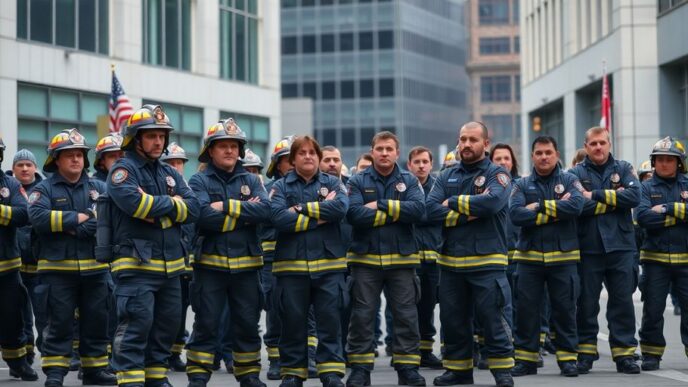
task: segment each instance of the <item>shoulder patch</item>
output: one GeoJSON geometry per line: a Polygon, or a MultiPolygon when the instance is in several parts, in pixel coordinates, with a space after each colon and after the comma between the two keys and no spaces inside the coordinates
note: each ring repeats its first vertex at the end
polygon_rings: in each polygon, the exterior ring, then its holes
{"type": "Polygon", "coordinates": [[[585,190],[579,180],[577,180],[574,182],[574,186],[578,191],[582,192],[581,193],[585,191],[585,190]]]}
{"type": "Polygon", "coordinates": [[[28,199],[29,204],[32,204],[39,200],[41,195],[40,192],[36,191],[33,191],[30,195],[28,199]]]}
{"type": "Polygon", "coordinates": [[[128,172],[127,170],[123,168],[116,169],[118,170],[113,171],[111,179],[113,184],[119,184],[125,181],[128,176],[128,172]]]}
{"type": "Polygon", "coordinates": [[[498,173],[497,175],[497,179],[500,184],[504,187],[507,187],[509,183],[510,179],[508,175],[505,173],[498,173]]]}

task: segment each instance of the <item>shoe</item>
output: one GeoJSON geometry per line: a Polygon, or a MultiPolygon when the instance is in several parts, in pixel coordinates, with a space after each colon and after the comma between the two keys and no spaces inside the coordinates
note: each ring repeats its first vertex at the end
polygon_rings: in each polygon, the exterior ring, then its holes
{"type": "Polygon", "coordinates": [[[495,383],[497,387],[512,387],[514,386],[514,382],[511,373],[507,370],[502,370],[493,372],[495,383]]]}
{"type": "Polygon", "coordinates": [[[169,381],[167,378],[163,379],[163,380],[155,382],[146,382],[144,385],[144,387],[173,387],[173,386],[169,381]]]}
{"type": "Polygon", "coordinates": [[[201,378],[195,377],[197,378],[193,378],[189,379],[188,387],[206,387],[207,381],[207,380],[201,378]]]}
{"type": "Polygon", "coordinates": [[[268,380],[279,380],[281,379],[280,372],[280,363],[278,359],[270,360],[267,375],[268,380]]]}
{"type": "Polygon", "coordinates": [[[489,369],[489,366],[485,355],[481,350],[478,355],[478,360],[477,365],[476,365],[479,370],[485,370],[489,369]]]}
{"type": "Polygon", "coordinates": [[[46,380],[44,384],[45,387],[62,387],[63,385],[63,379],[64,377],[60,374],[50,374],[52,375],[48,375],[46,380]]]}
{"type": "Polygon", "coordinates": [[[252,374],[242,378],[240,381],[240,387],[266,387],[266,384],[260,380],[258,374],[252,374]]]}
{"type": "Polygon", "coordinates": [[[674,306],[673,315],[678,316],[682,315],[681,314],[681,308],[678,306],[674,306]]]}
{"type": "Polygon", "coordinates": [[[660,365],[661,357],[654,355],[644,355],[643,358],[641,367],[643,371],[654,371],[659,369],[660,365]]]}
{"type": "Polygon", "coordinates": [[[186,365],[182,359],[180,354],[173,354],[169,359],[169,367],[172,371],[177,372],[185,372],[186,370],[186,365]]]}
{"type": "Polygon", "coordinates": [[[472,370],[470,371],[453,371],[447,370],[441,375],[437,377],[432,381],[435,386],[442,386],[461,385],[474,384],[473,374],[472,370]]]}
{"type": "Polygon", "coordinates": [[[318,378],[318,374],[315,359],[309,357],[308,362],[308,378],[311,379],[318,378]]]}
{"type": "Polygon", "coordinates": [[[640,374],[640,368],[636,362],[634,361],[632,357],[624,357],[616,362],[617,372],[627,374],[640,374]]]}
{"type": "Polygon", "coordinates": [[[536,363],[537,368],[543,368],[544,366],[543,352],[541,349],[538,353],[538,359],[536,363]]]}
{"type": "Polygon", "coordinates": [[[398,377],[398,385],[419,386],[426,386],[426,381],[424,377],[419,374],[418,369],[414,368],[410,368],[406,369],[402,369],[397,371],[398,377]]]}
{"type": "Polygon", "coordinates": [[[359,387],[370,386],[370,372],[360,368],[353,368],[346,382],[346,387],[359,387]]]}
{"type": "Polygon", "coordinates": [[[302,387],[303,385],[303,380],[300,378],[296,376],[292,375],[286,375],[282,380],[281,385],[280,383],[279,387],[302,387]]]}
{"type": "Polygon", "coordinates": [[[559,363],[560,369],[560,373],[562,376],[569,377],[577,377],[579,374],[576,362],[574,361],[567,361],[565,362],[561,362],[559,363]]]}
{"type": "Polygon", "coordinates": [[[532,362],[520,361],[516,361],[515,365],[510,372],[513,377],[518,377],[528,375],[533,375],[537,374],[537,367],[536,363],[532,362]]]}
{"type": "Polygon", "coordinates": [[[23,381],[34,381],[38,380],[38,376],[36,372],[31,368],[27,362],[25,362],[19,366],[14,368],[10,368],[10,376],[15,378],[19,378],[23,381]]]}
{"type": "Polygon", "coordinates": [[[430,351],[421,351],[421,358],[420,367],[426,367],[432,369],[443,369],[442,361],[438,358],[430,351]]]}
{"type": "Polygon", "coordinates": [[[117,385],[117,379],[115,375],[107,372],[103,369],[99,369],[92,371],[83,373],[82,385],[100,385],[102,386],[117,385]]]}
{"type": "Polygon", "coordinates": [[[581,374],[588,374],[593,367],[593,365],[594,359],[590,357],[584,356],[579,355],[578,361],[576,367],[577,365],[578,373],[581,374]]]}
{"type": "Polygon", "coordinates": [[[322,377],[321,378],[322,383],[323,387],[345,387],[339,375],[330,373],[322,377]]]}

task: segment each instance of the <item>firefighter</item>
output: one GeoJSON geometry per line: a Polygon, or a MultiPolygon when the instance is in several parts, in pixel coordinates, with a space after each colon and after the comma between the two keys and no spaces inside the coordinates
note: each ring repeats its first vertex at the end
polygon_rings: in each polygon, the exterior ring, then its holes
{"type": "MultiPolygon", "coordinates": [[[[181,358],[182,352],[188,337],[188,332],[186,329],[186,322],[187,312],[189,305],[189,286],[192,279],[192,268],[191,263],[193,260],[193,242],[195,235],[195,224],[191,223],[182,225],[182,242],[187,253],[185,259],[185,272],[180,276],[181,290],[181,320],[174,344],[171,349],[172,355],[169,360],[169,367],[176,372],[185,372],[187,366],[181,358]]],[[[171,142],[167,148],[167,150],[160,158],[161,161],[171,166],[183,177],[184,172],[184,167],[188,159],[185,150],[175,142],[171,142]]]]}
{"type": "Polygon", "coordinates": [[[583,210],[578,222],[578,234],[581,251],[581,259],[578,270],[581,283],[581,293],[578,300],[577,317],[578,339],[578,370],[580,374],[587,374],[599,356],[597,349],[598,321],[601,288],[603,283],[609,295],[607,310],[611,351],[618,373],[637,374],[640,370],[633,357],[637,346],[635,335],[635,311],[633,299],[638,277],[634,262],[636,247],[631,210],[640,203],[640,185],[634,174],[632,165],[622,160],[616,160],[610,152],[612,146],[608,130],[601,127],[593,127],[586,132],[584,144],[587,157],[568,171],[579,178],[585,199],[583,210]]]}
{"type": "Polygon", "coordinates": [[[473,383],[473,313],[484,334],[488,366],[494,377],[497,386],[504,387],[513,386],[513,381],[509,371],[513,365],[513,347],[511,343],[511,331],[505,317],[505,308],[511,303],[511,293],[505,271],[508,263],[508,253],[506,236],[508,199],[511,188],[511,177],[505,169],[492,163],[486,156],[486,151],[489,147],[488,128],[480,122],[468,122],[459,130],[459,142],[460,162],[444,170],[437,179],[433,188],[427,199],[429,221],[442,222],[444,244],[440,248],[438,263],[441,270],[439,287],[440,313],[443,328],[445,352],[443,363],[446,372],[434,380],[435,385],[442,386],[473,383]]]}
{"type": "Polygon", "coordinates": [[[96,179],[106,183],[107,179],[108,173],[114,163],[119,159],[123,157],[123,152],[121,149],[122,137],[118,134],[110,134],[100,139],[96,145],[94,167],[96,171],[93,176],[96,179]]]}
{"type": "Polygon", "coordinates": [[[29,198],[29,215],[37,240],[32,242],[37,244],[39,285],[34,289],[47,314],[47,323],[42,349],[42,368],[47,377],[45,387],[60,387],[70,367],[75,309],[79,309],[79,352],[83,374],[83,383],[97,385],[116,385],[116,377],[105,370],[108,365],[107,349],[109,341],[107,333],[108,302],[109,290],[107,277],[109,268],[107,264],[96,262],[94,254],[96,226],[97,227],[95,207],[98,197],[106,191],[103,182],[90,178],[86,172],[89,165],[87,154],[90,149],[77,129],[65,129],[52,138],[48,146],[48,155],[42,170],[53,175],[35,187],[29,198]]]}
{"type": "Polygon", "coordinates": [[[264,383],[259,379],[261,342],[258,327],[263,298],[259,274],[263,261],[256,226],[270,217],[269,199],[262,184],[256,175],[248,173],[243,167],[239,158],[245,156],[246,136],[233,119],[228,118],[210,127],[204,138],[203,148],[198,158],[200,162],[208,163],[207,168],[191,177],[190,184],[199,199],[202,221],[198,223],[199,237],[203,239],[200,254],[194,259],[194,277],[190,289],[191,304],[195,313],[193,334],[187,346],[187,372],[190,387],[204,387],[210,378],[220,330],[221,315],[225,304],[229,304],[233,346],[234,374],[242,387],[265,387],[264,383]]]}
{"type": "MultiPolygon", "coordinates": [[[[20,183],[12,177],[0,173],[0,243],[3,247],[0,257],[0,315],[0,345],[3,359],[9,366],[11,376],[26,381],[36,381],[39,377],[27,362],[27,338],[23,331],[23,319],[31,317],[25,315],[24,305],[29,302],[27,292],[21,281],[19,271],[22,264],[19,247],[17,241],[18,228],[28,224],[26,192],[20,183]]],[[[0,136],[0,164],[4,158],[5,144],[0,136]]]]}
{"type": "Polygon", "coordinates": [[[114,340],[112,363],[120,386],[130,387],[137,386],[158,387],[170,386],[166,374],[172,347],[179,329],[181,314],[180,276],[185,272],[185,247],[182,241],[182,225],[195,222],[199,213],[198,201],[179,172],[159,160],[169,144],[169,136],[173,128],[160,105],[145,105],[131,115],[124,130],[122,145],[125,155],[112,166],[107,183],[110,202],[111,254],[111,270],[115,279],[115,294],[118,318],[118,326],[114,340]]]}
{"type": "Polygon", "coordinates": [[[642,324],[639,331],[640,345],[643,358],[641,368],[645,371],[658,370],[666,345],[663,333],[665,304],[670,288],[675,292],[680,304],[681,312],[680,330],[682,342],[688,355],[688,318],[686,312],[688,304],[688,226],[686,215],[686,203],[688,199],[688,182],[685,149],[681,142],[670,137],[665,137],[653,146],[650,158],[654,172],[651,178],[642,183],[640,204],[636,209],[637,223],[647,231],[640,252],[640,261],[643,267],[643,279],[641,285],[643,304],[642,324]]]}
{"type": "Polygon", "coordinates": [[[264,166],[260,157],[250,149],[248,147],[245,151],[245,155],[242,160],[244,168],[250,173],[254,174],[262,179],[261,174],[264,166]]]}
{"type": "Polygon", "coordinates": [[[558,364],[563,376],[572,377],[578,376],[577,361],[576,301],[579,291],[579,279],[577,270],[580,254],[576,225],[576,220],[582,210],[584,199],[581,193],[582,187],[576,176],[562,171],[559,166],[559,155],[556,140],[548,136],[539,136],[532,142],[531,153],[534,167],[531,175],[520,179],[514,183],[510,201],[510,220],[521,229],[513,259],[517,264],[515,284],[516,298],[516,314],[514,346],[516,364],[512,370],[512,376],[536,374],[539,349],[543,287],[546,283],[551,302],[553,327],[556,334],[554,342],[558,364]]]}
{"type": "Polygon", "coordinates": [[[385,289],[392,310],[394,325],[393,362],[400,385],[424,386],[426,381],[418,372],[420,360],[417,302],[420,297],[420,283],[415,274],[415,269],[421,262],[413,232],[413,224],[421,220],[425,211],[423,190],[416,177],[398,167],[399,141],[393,133],[384,131],[376,134],[372,140],[371,153],[374,161],[372,166],[352,177],[349,181],[350,208],[347,217],[353,228],[352,242],[347,256],[350,267],[352,280],[352,308],[347,345],[348,358],[352,371],[347,380],[347,386],[364,386],[370,384],[370,374],[374,365],[374,329],[376,312],[379,307],[381,290],[385,289]]]}
{"type": "Polygon", "coordinates": [[[313,305],[318,341],[316,355],[317,371],[324,387],[344,387],[341,379],[345,373],[345,365],[341,336],[341,314],[348,304],[348,291],[345,274],[347,269],[345,244],[341,237],[340,222],[345,217],[348,207],[348,199],[344,185],[338,178],[318,170],[323,154],[317,142],[308,135],[294,139],[288,157],[295,168],[271,187],[272,222],[278,232],[273,265],[273,273],[276,278],[276,293],[280,295],[278,307],[282,327],[280,343],[280,361],[283,387],[301,386],[308,375],[308,353],[303,344],[307,341],[309,312],[313,305]]]}

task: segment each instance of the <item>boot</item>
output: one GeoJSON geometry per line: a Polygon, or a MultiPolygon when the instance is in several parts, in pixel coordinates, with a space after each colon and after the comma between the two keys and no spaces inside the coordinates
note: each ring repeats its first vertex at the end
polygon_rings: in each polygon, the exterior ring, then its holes
{"type": "Polygon", "coordinates": [[[659,369],[660,367],[661,356],[651,355],[644,355],[643,358],[641,367],[643,371],[654,371],[659,369]]]}
{"type": "Polygon", "coordinates": [[[231,359],[225,359],[224,362],[225,362],[225,366],[227,373],[232,374],[234,373],[233,360],[231,359]]]}
{"type": "Polygon", "coordinates": [[[580,374],[588,374],[593,367],[594,358],[590,356],[586,356],[580,355],[578,357],[577,367],[579,375],[580,374]]]}
{"type": "Polygon", "coordinates": [[[286,375],[282,380],[281,385],[280,383],[279,387],[302,387],[303,385],[303,380],[300,378],[296,376],[292,375],[286,375]]]}
{"type": "Polygon", "coordinates": [[[269,368],[267,374],[267,378],[270,380],[279,380],[281,379],[280,372],[280,364],[279,359],[273,359],[275,360],[270,360],[269,364],[269,368]]]}
{"type": "Polygon", "coordinates": [[[259,378],[258,374],[251,374],[244,377],[240,380],[240,387],[266,387],[266,384],[262,382],[259,378]]]}
{"type": "Polygon", "coordinates": [[[419,386],[426,386],[426,382],[424,377],[420,375],[417,368],[408,368],[406,369],[402,369],[397,371],[398,377],[398,385],[419,386]]]}
{"type": "Polygon", "coordinates": [[[107,372],[103,369],[98,369],[94,370],[90,370],[83,373],[82,385],[100,385],[102,386],[117,385],[117,379],[115,375],[107,372]]]}
{"type": "Polygon", "coordinates": [[[359,387],[370,386],[370,372],[366,370],[359,368],[353,368],[346,382],[346,387],[359,387]]]}
{"type": "Polygon", "coordinates": [[[443,369],[442,361],[438,358],[430,351],[421,351],[421,361],[420,366],[429,368],[434,369],[443,369]]]}
{"type": "Polygon", "coordinates": [[[206,387],[207,381],[206,379],[202,378],[194,377],[196,378],[190,378],[189,380],[188,387],[206,387]]]}
{"type": "Polygon", "coordinates": [[[321,379],[323,387],[345,387],[339,375],[333,373],[329,373],[329,374],[322,376],[321,379]]]}
{"type": "Polygon", "coordinates": [[[527,361],[517,360],[515,365],[510,372],[513,377],[518,377],[528,375],[533,375],[537,374],[537,365],[535,362],[531,362],[527,361]]]}
{"type": "Polygon", "coordinates": [[[175,372],[185,372],[186,370],[186,365],[182,359],[181,360],[181,356],[182,355],[174,353],[169,359],[169,368],[175,372]]]}
{"type": "Polygon", "coordinates": [[[576,377],[579,375],[577,366],[575,361],[567,361],[565,362],[560,362],[559,365],[561,372],[559,373],[563,376],[568,377],[576,377]]]}
{"type": "Polygon", "coordinates": [[[60,373],[50,373],[52,374],[48,374],[46,380],[44,384],[45,387],[61,387],[63,386],[63,382],[64,376],[60,373]]]}
{"type": "Polygon", "coordinates": [[[632,357],[626,357],[619,359],[616,363],[617,372],[627,374],[640,374],[640,368],[637,364],[632,357]]]}
{"type": "Polygon", "coordinates": [[[34,381],[38,380],[38,376],[36,372],[29,365],[27,361],[22,361],[21,363],[13,367],[10,367],[10,376],[15,378],[19,378],[23,381],[34,381]]]}
{"type": "Polygon", "coordinates": [[[512,387],[514,386],[514,382],[512,376],[508,370],[502,370],[498,371],[492,372],[495,379],[495,383],[497,387],[512,387]]]}
{"type": "Polygon", "coordinates": [[[442,386],[461,385],[474,384],[473,374],[472,370],[470,371],[456,371],[446,370],[445,373],[435,378],[433,382],[434,386],[442,386]]]}
{"type": "Polygon", "coordinates": [[[477,368],[480,370],[485,370],[489,369],[488,363],[487,361],[486,354],[482,352],[484,351],[479,351],[478,356],[477,368]]]}

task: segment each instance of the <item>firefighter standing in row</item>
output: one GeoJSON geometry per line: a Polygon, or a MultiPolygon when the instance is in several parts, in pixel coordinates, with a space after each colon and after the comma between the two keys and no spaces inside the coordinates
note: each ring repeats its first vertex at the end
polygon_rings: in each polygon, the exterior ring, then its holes
{"type": "Polygon", "coordinates": [[[376,134],[372,140],[371,153],[374,161],[372,166],[352,177],[349,181],[350,208],[347,217],[353,228],[352,243],[347,257],[350,266],[352,282],[352,308],[347,345],[348,360],[352,369],[347,381],[347,387],[364,386],[370,384],[370,374],[374,365],[374,334],[375,316],[380,304],[380,295],[383,288],[392,311],[394,327],[393,364],[397,372],[399,385],[425,386],[425,380],[418,372],[420,361],[417,303],[420,297],[420,285],[414,270],[420,263],[418,248],[413,235],[413,225],[422,219],[425,211],[423,190],[416,177],[400,169],[396,163],[399,157],[399,141],[393,133],[384,131],[376,134]]]}
{"type": "Polygon", "coordinates": [[[514,364],[511,331],[503,310],[511,303],[511,293],[505,272],[508,261],[508,253],[506,236],[507,208],[512,179],[507,171],[491,162],[486,156],[489,143],[487,128],[481,122],[469,122],[460,129],[459,138],[460,162],[444,170],[438,178],[427,200],[429,221],[442,222],[444,229],[444,243],[441,247],[438,262],[441,269],[439,294],[440,300],[440,316],[443,328],[445,350],[443,362],[446,372],[434,380],[435,385],[442,386],[473,383],[473,313],[484,333],[488,365],[499,387],[513,386],[513,381],[509,371],[514,364]]]}
{"type": "MultiPolygon", "coordinates": [[[[35,381],[39,377],[27,362],[26,337],[23,332],[23,319],[31,317],[26,315],[24,306],[28,301],[28,294],[20,279],[19,269],[22,264],[19,247],[16,240],[18,228],[28,224],[27,203],[26,194],[20,183],[12,177],[0,173],[0,244],[3,248],[0,253],[0,312],[3,316],[0,320],[0,347],[2,347],[2,358],[9,366],[11,376],[27,381],[35,381]]],[[[4,158],[5,144],[0,136],[0,164],[4,158]]]]}
{"type": "Polygon", "coordinates": [[[118,320],[118,328],[114,340],[112,365],[117,374],[118,385],[128,387],[138,386],[157,387],[171,386],[166,376],[168,362],[180,322],[181,294],[179,277],[185,270],[185,248],[182,241],[182,224],[195,222],[199,213],[198,201],[182,177],[175,169],[159,160],[169,144],[169,135],[173,129],[161,106],[145,105],[131,115],[124,130],[122,148],[126,155],[114,164],[108,176],[108,194],[111,200],[112,256],[111,268],[116,285],[115,292],[118,320]]]}
{"type": "Polygon", "coordinates": [[[686,214],[686,202],[688,202],[688,182],[685,149],[682,143],[670,137],[666,137],[654,144],[650,157],[654,172],[651,178],[643,183],[640,204],[636,210],[638,224],[646,230],[646,236],[641,247],[640,260],[643,267],[643,280],[641,284],[643,303],[642,323],[639,332],[641,352],[643,356],[642,367],[643,371],[653,371],[658,369],[666,346],[664,335],[664,314],[667,296],[670,289],[674,291],[680,303],[681,312],[680,330],[682,342],[688,355],[688,275],[688,226],[686,214]]]}
{"type": "Polygon", "coordinates": [[[90,178],[86,172],[89,165],[87,154],[90,149],[77,129],[66,129],[53,137],[48,147],[48,156],[42,170],[53,175],[35,187],[29,198],[29,213],[33,229],[37,236],[39,284],[35,290],[42,308],[47,314],[47,325],[42,346],[42,368],[47,377],[45,387],[62,387],[64,376],[68,373],[72,351],[74,312],[77,307],[81,318],[79,326],[79,351],[83,373],[83,383],[95,385],[116,385],[115,376],[104,370],[108,365],[107,349],[109,342],[107,332],[108,302],[109,292],[107,276],[109,268],[107,264],[96,262],[94,253],[96,228],[97,227],[95,205],[99,195],[105,193],[105,185],[101,182],[90,178]]]}
{"type": "Polygon", "coordinates": [[[121,150],[122,138],[119,134],[109,134],[100,139],[97,143],[95,149],[95,157],[94,164],[95,172],[92,177],[105,183],[106,183],[108,174],[113,164],[119,159],[123,157],[123,151],[121,150]]]}
{"type": "Polygon", "coordinates": [[[307,342],[309,319],[309,310],[313,307],[318,340],[316,355],[317,371],[324,387],[344,387],[341,379],[345,373],[345,364],[341,336],[341,313],[346,308],[349,298],[345,275],[347,268],[345,245],[341,237],[340,222],[347,215],[348,199],[345,186],[339,179],[318,170],[323,155],[317,142],[308,135],[294,139],[288,158],[295,169],[273,185],[270,192],[273,224],[278,232],[273,265],[273,275],[277,278],[275,292],[282,327],[280,342],[280,357],[282,380],[281,387],[300,387],[308,375],[308,357],[307,342]]]}
{"type": "Polygon", "coordinates": [[[257,233],[257,225],[270,218],[269,199],[259,178],[245,170],[239,158],[245,156],[246,136],[233,119],[229,118],[209,127],[198,161],[208,163],[207,168],[191,177],[190,184],[200,203],[202,221],[198,223],[199,237],[203,239],[201,250],[194,262],[194,279],[191,284],[190,293],[191,302],[195,315],[192,337],[187,345],[187,372],[190,387],[204,387],[210,378],[220,330],[221,315],[225,305],[229,303],[230,317],[233,342],[234,375],[242,387],[265,387],[264,383],[259,379],[261,342],[258,329],[263,297],[259,274],[263,264],[262,254],[257,233]]]}
{"type": "Polygon", "coordinates": [[[583,161],[569,171],[578,178],[583,188],[584,206],[577,225],[581,255],[579,270],[581,289],[577,310],[578,346],[578,372],[586,375],[599,357],[597,349],[598,321],[601,288],[604,282],[608,295],[607,318],[610,332],[609,339],[613,359],[616,363],[617,371],[627,374],[638,374],[640,370],[633,357],[637,346],[633,294],[637,286],[638,274],[634,265],[636,249],[631,209],[640,203],[640,185],[634,174],[632,164],[615,158],[610,154],[611,144],[609,132],[603,127],[593,127],[586,132],[584,144],[587,155],[583,161]]]}
{"type": "Polygon", "coordinates": [[[521,178],[514,183],[510,201],[510,217],[512,222],[521,228],[514,259],[517,264],[515,284],[516,297],[516,314],[514,346],[516,364],[511,372],[513,376],[522,376],[537,373],[543,287],[546,283],[551,301],[553,330],[556,334],[554,342],[558,364],[563,376],[579,376],[576,365],[577,357],[576,302],[580,287],[577,269],[580,253],[575,219],[580,215],[584,202],[579,181],[575,176],[561,170],[559,166],[559,153],[555,139],[546,135],[535,138],[531,148],[533,170],[530,176],[521,178]]]}

